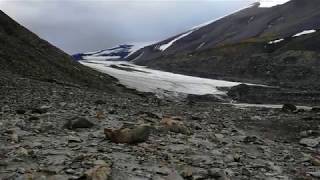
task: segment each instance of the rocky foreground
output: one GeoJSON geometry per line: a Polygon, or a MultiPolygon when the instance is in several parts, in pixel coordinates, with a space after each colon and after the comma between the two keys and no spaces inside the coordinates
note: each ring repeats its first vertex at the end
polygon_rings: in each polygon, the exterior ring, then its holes
{"type": "Polygon", "coordinates": [[[1,107],[0,116],[0,179],[50,179],[54,180],[75,179],[91,179],[95,180],[110,179],[116,180],[135,179],[177,180],[184,179],[217,179],[221,180],[236,179],[315,179],[320,178],[320,156],[318,151],[320,139],[319,122],[320,118],[319,109],[315,107],[312,111],[296,110],[289,105],[284,111],[280,109],[245,108],[211,102],[192,102],[188,101],[174,102],[167,100],[160,100],[150,96],[130,94],[114,95],[92,90],[88,90],[25,79],[17,78],[9,81],[0,79],[0,103],[1,107]]]}

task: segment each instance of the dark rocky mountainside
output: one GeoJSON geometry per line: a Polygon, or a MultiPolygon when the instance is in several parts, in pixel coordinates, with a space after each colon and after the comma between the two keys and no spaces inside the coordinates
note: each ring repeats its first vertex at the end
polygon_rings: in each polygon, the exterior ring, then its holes
{"type": "Polygon", "coordinates": [[[24,78],[30,78],[45,81],[63,84],[67,84],[77,86],[83,86],[102,89],[111,92],[117,89],[116,85],[117,81],[111,77],[97,72],[78,63],[73,61],[70,56],[37,36],[17,23],[1,11],[0,12],[0,63],[2,80],[4,84],[5,78],[10,81],[11,76],[20,76],[24,78]]]}
{"type": "Polygon", "coordinates": [[[145,65],[154,68],[173,72],[204,77],[254,82],[292,88],[305,89],[320,89],[320,83],[316,80],[320,78],[319,64],[319,49],[320,33],[318,32],[297,37],[292,36],[305,30],[320,29],[320,1],[316,0],[292,0],[285,4],[268,8],[261,8],[256,5],[243,10],[223,18],[210,24],[195,30],[190,34],[174,42],[170,47],[163,51],[159,50],[159,46],[169,42],[178,36],[169,39],[159,43],[142,49],[136,53],[131,58],[136,64],[145,65]],[[278,43],[270,43],[271,41],[280,39],[285,39],[278,43]]]}
{"type": "Polygon", "coordinates": [[[243,81],[266,84],[290,88],[307,89],[320,90],[320,82],[316,80],[320,79],[320,48],[319,44],[320,40],[320,32],[315,33],[295,38],[290,37],[279,43],[275,44],[269,44],[265,41],[259,42],[251,42],[245,41],[233,44],[218,47],[188,54],[180,53],[170,56],[146,62],[145,64],[153,68],[179,73],[211,78],[232,80],[237,81],[243,81]]]}

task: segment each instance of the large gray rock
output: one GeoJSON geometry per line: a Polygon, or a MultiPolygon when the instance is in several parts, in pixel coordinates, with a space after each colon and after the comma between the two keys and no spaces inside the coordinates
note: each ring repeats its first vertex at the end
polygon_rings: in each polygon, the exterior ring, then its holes
{"type": "Polygon", "coordinates": [[[315,139],[309,138],[305,138],[301,139],[299,143],[302,145],[304,145],[310,147],[316,147],[320,142],[320,137],[316,138],[313,138],[315,139]]]}

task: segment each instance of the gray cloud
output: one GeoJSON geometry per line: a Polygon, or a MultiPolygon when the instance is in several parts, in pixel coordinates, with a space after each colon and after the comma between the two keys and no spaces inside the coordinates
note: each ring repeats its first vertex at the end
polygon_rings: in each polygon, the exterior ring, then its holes
{"type": "Polygon", "coordinates": [[[194,26],[219,17],[246,6],[255,0],[160,0],[0,0],[0,9],[25,26],[43,38],[69,53],[83,52],[107,48],[123,43],[134,42],[147,42],[161,40],[182,32],[194,26]]]}

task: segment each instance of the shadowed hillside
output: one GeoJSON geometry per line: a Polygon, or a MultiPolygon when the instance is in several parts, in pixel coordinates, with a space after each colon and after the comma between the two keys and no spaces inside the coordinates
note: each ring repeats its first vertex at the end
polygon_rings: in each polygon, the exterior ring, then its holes
{"type": "Polygon", "coordinates": [[[107,91],[115,91],[116,80],[109,76],[97,72],[78,63],[73,61],[67,54],[43,40],[17,23],[1,11],[0,12],[0,64],[2,77],[14,75],[45,81],[80,86],[103,89],[107,91]]]}

